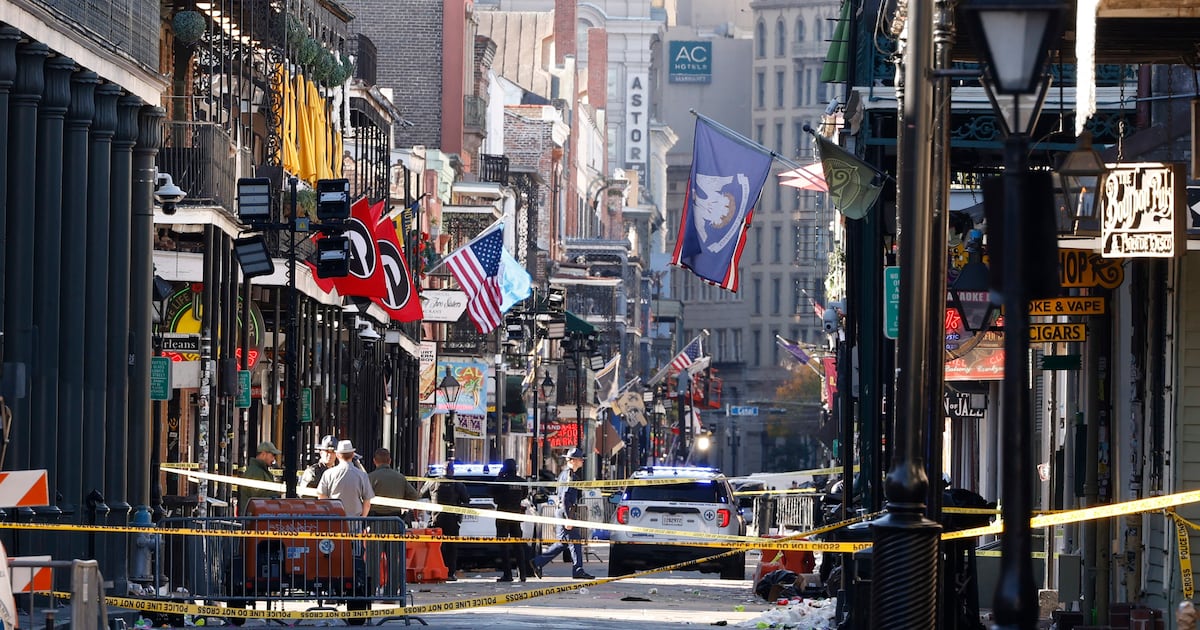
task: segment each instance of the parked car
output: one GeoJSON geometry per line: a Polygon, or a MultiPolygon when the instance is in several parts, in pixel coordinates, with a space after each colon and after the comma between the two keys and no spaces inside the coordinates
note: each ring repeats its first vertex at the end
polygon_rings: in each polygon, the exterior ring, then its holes
{"type": "MultiPolygon", "coordinates": [[[[610,522],[649,528],[728,535],[746,535],[746,524],[729,480],[715,468],[655,466],[641,468],[632,475],[633,480],[679,478],[680,483],[644,485],[632,484],[611,497],[616,507],[610,522]]],[[[729,549],[707,546],[691,546],[659,543],[697,541],[695,537],[653,533],[630,532],[614,529],[610,534],[609,576],[616,576],[711,556],[729,549]]],[[[740,552],[728,557],[695,565],[695,570],[707,573],[719,572],[722,579],[740,580],[745,578],[745,553],[740,552]]]]}

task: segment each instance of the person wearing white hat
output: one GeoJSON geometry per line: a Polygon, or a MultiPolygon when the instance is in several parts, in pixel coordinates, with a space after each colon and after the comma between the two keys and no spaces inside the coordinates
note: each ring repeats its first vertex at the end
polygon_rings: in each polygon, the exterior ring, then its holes
{"type": "Polygon", "coordinates": [[[340,440],[334,451],[339,461],[338,465],[328,470],[322,476],[317,488],[318,499],[340,499],[344,507],[346,515],[352,517],[365,517],[369,515],[371,501],[375,496],[368,474],[352,464],[356,450],[350,440],[340,440]]]}
{"type": "MultiPolygon", "coordinates": [[[[560,525],[556,527],[558,541],[546,549],[532,560],[535,575],[541,579],[543,567],[547,564],[566,547],[570,548],[573,568],[572,577],[576,579],[595,579],[583,568],[582,536],[578,527],[560,525]]],[[[575,507],[581,498],[579,489],[566,484],[578,480],[578,472],[583,466],[585,457],[582,449],[574,448],[565,453],[566,463],[558,478],[556,518],[575,518],[575,507]]]]}

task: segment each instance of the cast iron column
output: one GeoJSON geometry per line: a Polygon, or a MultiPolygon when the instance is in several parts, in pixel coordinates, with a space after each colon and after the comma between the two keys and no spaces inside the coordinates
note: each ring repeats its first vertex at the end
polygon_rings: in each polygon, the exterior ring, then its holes
{"type": "Polygon", "coordinates": [[[44,90],[38,113],[38,149],[35,155],[37,175],[33,185],[38,189],[36,205],[33,284],[34,290],[34,344],[31,417],[38,420],[33,425],[34,455],[35,467],[47,469],[51,506],[34,510],[47,515],[61,513],[54,500],[58,490],[58,435],[60,418],[58,413],[59,355],[60,338],[64,334],[59,325],[63,180],[63,135],[64,119],[70,100],[70,76],[76,65],[70,58],[52,57],[46,62],[44,90]]]}
{"type": "Polygon", "coordinates": [[[96,88],[95,114],[90,133],[86,214],[87,243],[86,250],[84,309],[90,321],[90,334],[84,337],[85,351],[81,358],[84,364],[84,415],[87,419],[83,427],[83,443],[88,446],[82,450],[82,473],[88,495],[95,493],[103,497],[95,506],[98,517],[106,516],[109,510],[105,501],[117,498],[105,494],[106,455],[107,417],[107,374],[108,278],[111,166],[112,144],[116,123],[116,103],[121,89],[113,84],[105,83],[96,88]]]}
{"type": "Polygon", "coordinates": [[[1031,630],[1037,626],[1038,604],[1031,557],[1032,548],[1030,522],[1033,488],[1032,422],[1028,381],[1029,324],[1025,261],[1027,256],[1022,211],[1024,184],[1027,168],[1028,136],[1018,132],[1009,135],[1004,144],[1004,211],[1003,236],[1006,247],[1002,262],[1003,282],[1005,370],[1001,388],[1003,418],[1009,418],[1009,426],[1002,428],[1001,509],[1004,531],[1001,540],[1001,565],[993,604],[997,629],[1031,630]]]}
{"type": "Polygon", "coordinates": [[[931,410],[925,409],[926,384],[930,370],[941,370],[943,364],[929,365],[927,349],[937,321],[929,312],[933,264],[945,264],[945,253],[932,251],[930,240],[934,228],[930,208],[931,157],[930,153],[932,85],[928,79],[932,49],[932,0],[914,0],[909,3],[908,27],[909,33],[905,52],[898,206],[900,234],[901,282],[897,389],[897,446],[885,484],[886,514],[871,525],[874,539],[871,609],[873,627],[902,630],[935,628],[938,554],[940,526],[923,515],[928,484],[923,458],[925,423],[931,410]]]}
{"type": "Polygon", "coordinates": [[[128,466],[125,459],[128,455],[128,423],[130,330],[129,326],[131,221],[132,169],[132,150],[137,138],[137,115],[143,101],[127,94],[118,98],[116,134],[114,140],[110,195],[108,337],[108,416],[106,445],[109,453],[121,453],[120,457],[106,457],[105,496],[114,512],[115,522],[124,525],[124,517],[130,509],[127,492],[128,466]]]}
{"type": "Polygon", "coordinates": [[[90,418],[84,414],[84,398],[86,339],[93,325],[87,305],[79,300],[87,291],[85,280],[87,240],[87,223],[85,214],[89,189],[89,131],[95,111],[95,88],[100,82],[95,72],[79,71],[72,76],[70,105],[67,115],[67,128],[64,140],[64,164],[62,214],[68,219],[62,222],[61,243],[61,263],[63,271],[59,300],[61,329],[60,364],[59,414],[64,430],[59,432],[59,452],[66,454],[61,463],[58,484],[59,491],[64,498],[63,508],[69,512],[77,511],[84,501],[83,482],[85,478],[80,458],[85,443],[82,438],[87,428],[86,418],[100,426],[102,417],[90,418]]]}
{"type": "MultiPolygon", "coordinates": [[[[20,30],[4,24],[0,29],[0,123],[0,147],[7,147],[9,142],[9,96],[14,84],[17,69],[16,58],[16,48],[22,37],[20,30]]],[[[0,253],[0,331],[2,333],[5,304],[5,262],[4,255],[0,253]]],[[[7,218],[5,213],[0,213],[0,242],[7,242],[7,218]]],[[[7,149],[0,149],[0,174],[8,174],[8,156],[7,149]]],[[[0,180],[0,200],[7,202],[8,188],[7,176],[2,176],[0,180]]],[[[4,347],[5,337],[0,333],[0,362],[5,361],[4,347]]],[[[0,391],[0,395],[11,397],[11,392],[0,391]]],[[[12,403],[11,398],[7,403],[12,403]]]]}
{"type": "Polygon", "coordinates": [[[298,356],[300,299],[297,284],[297,272],[296,249],[298,210],[297,205],[298,179],[292,176],[289,180],[290,200],[290,210],[287,233],[288,237],[288,265],[289,289],[288,328],[286,343],[285,366],[286,387],[284,417],[285,428],[284,443],[284,472],[286,496],[292,498],[298,497],[296,490],[297,478],[296,474],[299,463],[299,435],[300,431],[299,414],[299,365],[298,356]]]}
{"type": "Polygon", "coordinates": [[[130,321],[131,327],[131,370],[129,386],[129,500],[144,508],[150,506],[150,450],[158,448],[158,444],[151,444],[150,399],[150,359],[152,355],[152,288],[154,275],[152,258],[154,223],[153,194],[156,182],[155,158],[159,150],[165,111],[160,107],[146,105],[140,110],[138,142],[134,150],[134,175],[132,200],[130,321]]]}
{"type": "Polygon", "coordinates": [[[48,46],[35,42],[18,47],[15,85],[10,101],[8,160],[8,181],[27,184],[7,188],[6,281],[10,283],[6,289],[4,324],[6,343],[6,373],[10,371],[17,389],[14,400],[9,401],[13,412],[14,424],[4,464],[7,469],[29,469],[32,463],[32,424],[28,383],[34,350],[33,310],[34,218],[36,214],[36,186],[27,185],[36,179],[36,163],[29,158],[37,152],[37,119],[38,105],[42,98],[45,60],[49,55],[48,46]]]}

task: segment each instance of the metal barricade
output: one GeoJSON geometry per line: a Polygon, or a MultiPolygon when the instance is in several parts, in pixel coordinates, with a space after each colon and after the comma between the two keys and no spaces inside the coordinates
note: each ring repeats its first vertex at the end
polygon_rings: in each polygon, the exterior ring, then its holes
{"type": "MultiPolygon", "coordinates": [[[[347,610],[368,610],[374,602],[404,603],[406,595],[405,572],[405,544],[402,539],[388,540],[353,539],[354,534],[404,534],[406,526],[400,517],[349,517],[305,513],[303,508],[322,501],[299,499],[278,499],[278,503],[299,502],[300,509],[259,516],[232,518],[173,518],[160,521],[160,530],[184,529],[196,532],[165,536],[157,573],[169,582],[156,584],[156,591],[173,600],[220,602],[229,607],[255,607],[259,602],[312,601],[315,609],[344,604],[347,610]],[[302,537],[289,538],[291,533],[306,534],[302,537]],[[321,537],[322,532],[337,536],[321,537]]],[[[362,619],[350,619],[350,623],[363,623],[362,619]]]]}
{"type": "Polygon", "coordinates": [[[51,590],[39,590],[36,574],[48,570],[52,575],[46,582],[53,582],[53,574],[56,569],[69,569],[71,583],[70,627],[79,630],[96,630],[108,626],[108,613],[105,601],[103,581],[98,562],[94,560],[55,561],[51,560],[9,560],[10,574],[17,595],[28,606],[22,605],[29,618],[26,627],[37,627],[41,623],[35,623],[34,616],[44,595],[46,605],[40,608],[46,613],[46,624],[53,627],[54,610],[57,604],[51,590]],[[24,590],[23,584],[29,586],[29,590],[24,590]]]}
{"type": "Polygon", "coordinates": [[[816,528],[819,522],[820,496],[814,493],[805,494],[788,494],[780,496],[774,498],[775,508],[775,522],[779,528],[800,531],[808,531],[816,528]]]}

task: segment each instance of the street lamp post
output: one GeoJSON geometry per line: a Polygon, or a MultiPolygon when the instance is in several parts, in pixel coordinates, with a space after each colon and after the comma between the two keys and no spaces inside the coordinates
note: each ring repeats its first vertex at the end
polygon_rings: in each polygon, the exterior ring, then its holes
{"type": "Polygon", "coordinates": [[[444,431],[444,439],[446,443],[446,461],[448,462],[454,459],[455,450],[455,431],[456,411],[454,407],[461,389],[461,385],[453,375],[450,367],[447,366],[442,380],[436,388],[442,393],[449,412],[444,431]]]}
{"type": "Polygon", "coordinates": [[[553,396],[555,385],[547,370],[541,383],[536,383],[536,375],[535,375],[534,398],[534,439],[532,451],[531,474],[536,476],[541,468],[541,460],[539,456],[539,448],[542,442],[542,433],[539,424],[538,395],[539,389],[543,399],[546,403],[546,413],[548,421],[549,405],[550,400],[553,396]]]}
{"type": "Polygon", "coordinates": [[[1028,380],[1029,321],[1028,302],[1038,290],[1028,274],[1042,272],[1029,264],[1030,216],[1024,209],[1031,202],[1027,197],[1029,133],[1032,129],[1047,81],[1043,78],[1049,45],[1058,35],[1058,20],[1065,7],[1053,2],[1011,3],[1006,0],[975,0],[962,7],[986,65],[985,87],[1009,132],[1004,144],[1002,293],[1005,321],[1005,369],[1000,393],[1005,407],[1003,415],[1012,424],[1001,429],[1003,454],[1001,499],[1004,530],[1001,542],[1001,566],[993,604],[997,630],[1030,630],[1036,627],[1038,612],[1037,593],[1033,577],[1031,519],[1034,469],[1031,439],[1033,429],[1028,380]],[[1026,42],[1026,49],[1015,48],[1012,42],[1026,42]]]}

